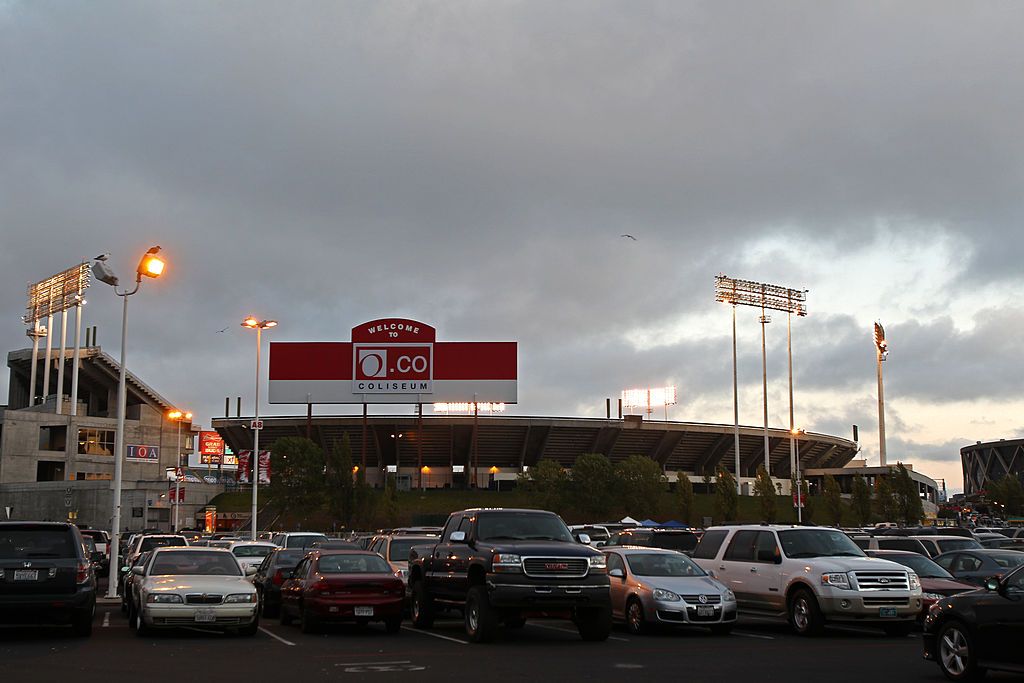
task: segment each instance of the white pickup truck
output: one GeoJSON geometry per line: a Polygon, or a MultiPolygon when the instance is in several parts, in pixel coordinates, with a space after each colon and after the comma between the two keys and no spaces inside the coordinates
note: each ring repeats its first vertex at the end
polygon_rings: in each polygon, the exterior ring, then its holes
{"type": "Polygon", "coordinates": [[[841,531],[829,528],[774,525],[740,525],[708,528],[692,556],[695,562],[735,592],[740,612],[786,616],[795,632],[801,635],[817,635],[828,622],[856,623],[881,627],[888,635],[907,635],[922,607],[922,590],[917,575],[902,565],[886,560],[868,557],[841,531]]]}

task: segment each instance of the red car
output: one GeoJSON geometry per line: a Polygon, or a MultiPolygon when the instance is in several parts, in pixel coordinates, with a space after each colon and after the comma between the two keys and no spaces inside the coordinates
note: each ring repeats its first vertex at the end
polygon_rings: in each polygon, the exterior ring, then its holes
{"type": "Polygon", "coordinates": [[[892,561],[902,564],[917,573],[921,583],[923,594],[923,602],[921,615],[919,621],[926,615],[932,604],[945,597],[969,591],[976,590],[977,586],[958,581],[948,572],[929,558],[914,552],[897,550],[865,550],[867,555],[892,561]]]}
{"type": "Polygon", "coordinates": [[[322,623],[353,622],[363,624],[373,621],[383,621],[388,633],[395,633],[400,629],[405,592],[404,583],[395,574],[385,560],[375,553],[359,550],[314,550],[304,557],[281,587],[280,623],[286,625],[298,618],[303,632],[314,632],[322,623]]]}

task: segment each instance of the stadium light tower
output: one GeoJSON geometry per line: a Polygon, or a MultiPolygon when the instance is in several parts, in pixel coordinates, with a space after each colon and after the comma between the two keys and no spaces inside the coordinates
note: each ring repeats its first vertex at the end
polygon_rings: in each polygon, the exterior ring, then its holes
{"type": "Polygon", "coordinates": [[[153,246],[145,253],[137,266],[135,286],[130,290],[118,291],[119,280],[107,262],[107,255],[102,255],[93,262],[92,271],[98,280],[113,287],[116,295],[122,297],[123,303],[118,397],[117,402],[117,417],[115,437],[112,515],[112,529],[110,541],[110,563],[107,594],[107,598],[116,598],[118,589],[120,516],[121,512],[121,494],[123,463],[125,455],[124,433],[126,405],[126,347],[128,298],[139,290],[143,277],[156,278],[163,274],[166,262],[159,256],[160,246],[153,246]]]}
{"type": "Polygon", "coordinates": [[[887,359],[888,345],[883,326],[878,322],[874,322],[874,341],[876,349],[877,365],[878,399],[879,429],[879,450],[880,466],[886,467],[886,446],[884,412],[884,403],[883,380],[882,362],[887,359]]]}
{"type": "MultiPolygon", "coordinates": [[[[737,487],[740,478],[737,362],[736,343],[736,305],[745,305],[761,309],[762,343],[762,363],[764,430],[764,463],[766,472],[771,475],[769,451],[766,352],[766,326],[771,320],[765,311],[772,310],[786,312],[791,321],[791,315],[806,316],[806,291],[751,281],[734,279],[721,274],[716,277],[715,285],[716,301],[731,304],[733,308],[733,379],[734,401],[734,444],[737,487]]],[[[790,403],[790,430],[794,429],[793,414],[791,335],[788,334],[790,403]]],[[[795,456],[795,439],[791,435],[791,472],[794,465],[792,461],[795,456]]]]}

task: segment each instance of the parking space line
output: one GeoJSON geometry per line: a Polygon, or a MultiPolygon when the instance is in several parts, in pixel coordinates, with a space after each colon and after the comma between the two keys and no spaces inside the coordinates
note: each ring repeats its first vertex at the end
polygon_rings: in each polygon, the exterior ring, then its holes
{"type": "Polygon", "coordinates": [[[104,613],[104,619],[103,617],[102,627],[107,629],[110,625],[110,613],[109,611],[104,613]]]}
{"type": "Polygon", "coordinates": [[[379,666],[388,665],[407,664],[411,663],[410,660],[400,660],[398,661],[367,661],[359,662],[339,663],[335,663],[334,666],[379,666]]]}
{"type": "Polygon", "coordinates": [[[738,636],[752,638],[768,640],[774,640],[776,637],[760,634],[756,634],[737,631],[733,630],[732,635],[738,636]]]}
{"type": "Polygon", "coordinates": [[[282,643],[288,646],[295,646],[296,644],[281,637],[277,635],[262,626],[258,628],[262,632],[268,635],[282,643]]]}
{"type": "Polygon", "coordinates": [[[402,631],[403,630],[440,639],[459,644],[464,645],[468,644],[468,642],[463,640],[431,632],[432,631],[421,630],[406,626],[402,626],[402,631]]]}
{"type": "MultiPolygon", "coordinates": [[[[577,630],[545,624],[541,624],[529,622],[526,624],[530,626],[569,633],[579,635],[577,630]]],[[[632,642],[628,639],[616,636],[609,636],[609,639],[622,642],[632,642]]]]}

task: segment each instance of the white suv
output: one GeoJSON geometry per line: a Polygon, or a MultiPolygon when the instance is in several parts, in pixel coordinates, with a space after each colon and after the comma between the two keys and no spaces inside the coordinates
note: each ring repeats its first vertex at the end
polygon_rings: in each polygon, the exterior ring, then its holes
{"type": "Polygon", "coordinates": [[[770,525],[741,525],[708,529],[692,555],[695,562],[735,592],[740,611],[786,616],[795,632],[802,635],[813,635],[821,632],[826,622],[848,622],[880,626],[889,635],[907,635],[922,607],[922,590],[917,575],[902,565],[878,558],[869,558],[841,531],[829,528],[770,525]]]}

